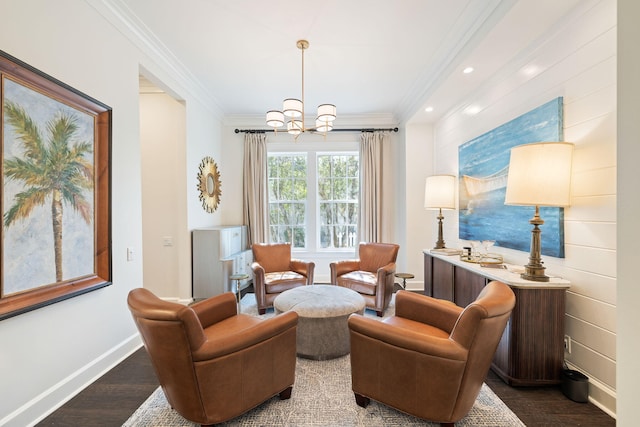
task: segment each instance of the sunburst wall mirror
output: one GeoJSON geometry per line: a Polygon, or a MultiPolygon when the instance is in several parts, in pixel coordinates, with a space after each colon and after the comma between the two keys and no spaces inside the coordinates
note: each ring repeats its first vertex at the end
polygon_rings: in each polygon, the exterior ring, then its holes
{"type": "Polygon", "coordinates": [[[209,213],[213,213],[217,208],[220,202],[221,192],[221,186],[220,173],[216,163],[211,157],[207,156],[200,162],[198,177],[198,184],[199,198],[201,201],[204,210],[209,213]]]}

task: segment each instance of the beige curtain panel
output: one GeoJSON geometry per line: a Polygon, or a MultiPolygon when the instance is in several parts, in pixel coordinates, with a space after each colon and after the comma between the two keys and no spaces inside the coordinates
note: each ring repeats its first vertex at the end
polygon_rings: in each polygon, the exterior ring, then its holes
{"type": "Polygon", "coordinates": [[[243,181],[243,219],[248,231],[248,242],[249,246],[255,243],[268,243],[268,231],[269,227],[268,216],[268,199],[267,150],[266,135],[263,133],[245,133],[244,140],[243,181]]]}
{"type": "Polygon", "coordinates": [[[360,158],[360,197],[359,238],[361,242],[380,242],[382,237],[381,229],[382,219],[382,145],[388,143],[389,137],[389,132],[362,132],[359,150],[360,158]]]}

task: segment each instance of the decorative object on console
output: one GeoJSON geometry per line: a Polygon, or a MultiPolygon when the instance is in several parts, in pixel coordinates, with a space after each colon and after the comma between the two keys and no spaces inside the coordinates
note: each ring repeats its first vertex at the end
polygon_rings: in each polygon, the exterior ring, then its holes
{"type": "Polygon", "coordinates": [[[271,110],[266,113],[266,124],[277,129],[278,128],[285,125],[285,119],[289,118],[287,124],[287,132],[297,137],[301,133],[310,131],[321,132],[325,133],[333,129],[333,122],[336,117],[336,106],[332,104],[322,104],[318,106],[315,127],[307,128],[305,124],[304,99],[304,52],[309,46],[308,40],[298,40],[296,46],[301,50],[302,64],[302,82],[301,99],[288,98],[283,101],[283,111],[271,110]]]}
{"type": "Polygon", "coordinates": [[[443,221],[442,209],[455,209],[455,181],[456,177],[452,175],[434,175],[426,178],[425,189],[425,200],[424,205],[425,209],[435,209],[439,210],[438,219],[438,240],[434,249],[445,249],[445,243],[443,239],[442,219],[443,221]]]}
{"type": "MultiPolygon", "coordinates": [[[[510,151],[515,146],[540,141],[563,141],[563,121],[562,98],[559,97],[459,146],[459,183],[458,194],[459,238],[463,240],[496,240],[496,246],[529,251],[529,238],[520,232],[521,223],[530,218],[529,207],[504,206],[510,151]]],[[[542,237],[543,255],[564,258],[563,212],[562,208],[552,207],[543,207],[542,216],[546,219],[545,232],[542,237]]]]}
{"type": "Polygon", "coordinates": [[[525,267],[525,272],[520,275],[523,279],[545,282],[550,280],[544,273],[545,268],[541,260],[541,231],[538,227],[544,223],[539,214],[539,206],[565,207],[570,205],[571,167],[574,144],[562,142],[541,142],[521,145],[511,149],[511,153],[505,201],[505,205],[514,205],[535,206],[535,213],[533,218],[529,221],[534,227],[532,231],[529,262],[525,267]]]}
{"type": "Polygon", "coordinates": [[[200,162],[198,177],[198,183],[199,199],[201,200],[203,208],[206,212],[211,213],[215,212],[220,202],[221,190],[221,186],[220,173],[215,161],[211,157],[207,156],[200,162]]]}

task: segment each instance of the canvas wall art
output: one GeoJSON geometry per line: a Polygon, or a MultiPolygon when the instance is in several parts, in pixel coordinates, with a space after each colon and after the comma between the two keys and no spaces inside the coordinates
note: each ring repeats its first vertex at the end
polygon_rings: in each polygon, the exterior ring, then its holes
{"type": "Polygon", "coordinates": [[[100,103],[4,53],[0,52],[1,107],[2,111],[1,142],[2,217],[0,271],[0,319],[9,317],[111,284],[110,213],[110,169],[109,165],[111,109],[100,103]]]}
{"type": "MultiPolygon", "coordinates": [[[[563,141],[563,109],[562,96],[551,101],[461,145],[459,149],[459,238],[466,240],[496,240],[494,245],[529,252],[532,226],[528,223],[534,214],[534,207],[504,205],[511,148],[518,145],[536,142],[563,141]]],[[[546,221],[541,227],[542,255],[564,258],[564,245],[563,208],[540,207],[540,216],[546,221]]]]}

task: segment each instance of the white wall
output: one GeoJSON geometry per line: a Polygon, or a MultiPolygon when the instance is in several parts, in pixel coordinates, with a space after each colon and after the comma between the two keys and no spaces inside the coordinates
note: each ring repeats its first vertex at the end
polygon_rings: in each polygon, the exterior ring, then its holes
{"type": "Polygon", "coordinates": [[[640,239],[640,230],[637,213],[640,209],[640,191],[638,191],[638,159],[640,159],[640,146],[638,142],[640,127],[638,100],[640,96],[640,86],[638,78],[640,74],[640,53],[636,44],[640,37],[640,28],[637,21],[640,16],[640,4],[635,0],[618,0],[618,172],[617,179],[618,251],[617,322],[618,326],[617,343],[617,423],[620,427],[637,426],[638,411],[637,406],[638,385],[640,381],[640,364],[637,359],[640,352],[640,341],[638,337],[638,325],[640,325],[640,311],[637,304],[640,299],[640,287],[638,283],[638,243],[640,239]]]}
{"type": "MultiPolygon", "coordinates": [[[[151,59],[146,46],[129,42],[126,27],[114,28],[110,22],[117,11],[109,9],[99,0],[64,0],[53,2],[45,0],[2,0],[2,13],[7,19],[0,28],[0,47],[8,53],[113,108],[112,147],[112,253],[113,285],[0,322],[0,379],[0,425],[15,426],[29,425],[46,415],[139,347],[140,341],[126,306],[128,290],[143,284],[142,251],[141,155],[139,120],[138,77],[141,67],[147,70],[174,90],[186,104],[187,164],[183,183],[187,196],[187,211],[180,227],[188,231],[190,224],[214,225],[217,217],[202,213],[195,188],[198,163],[203,155],[219,155],[220,139],[220,118],[188,81],[184,82],[159,60],[151,59]],[[126,260],[126,247],[133,247],[138,255],[132,263],[126,260]]],[[[190,289],[176,289],[176,296],[190,295],[190,289]]],[[[190,275],[181,259],[179,275],[190,275]]]]}
{"type": "Polygon", "coordinates": [[[186,137],[185,106],[165,93],[140,94],[140,124],[142,188],[143,238],[143,267],[144,287],[164,298],[174,298],[179,294],[178,289],[188,287],[190,283],[190,276],[180,277],[180,254],[185,253],[190,254],[190,239],[185,239],[187,202],[186,171],[186,137]],[[181,279],[186,279],[187,283],[180,284],[181,279]]]}
{"type": "MultiPolygon", "coordinates": [[[[435,173],[457,172],[459,145],[559,96],[564,98],[564,139],[575,143],[571,207],[565,209],[565,259],[542,257],[549,272],[569,279],[573,283],[567,295],[566,314],[566,333],[572,337],[572,353],[565,355],[569,366],[585,373],[590,379],[590,398],[610,413],[615,413],[616,367],[616,58],[616,2],[612,0],[583,3],[552,32],[541,34],[540,44],[523,49],[495,80],[475,93],[473,99],[466,99],[461,104],[476,104],[484,107],[476,116],[468,116],[460,109],[451,112],[435,126],[435,173]],[[539,74],[526,76],[520,72],[526,66],[539,66],[539,74]]],[[[457,215],[445,219],[445,238],[451,247],[462,247],[464,242],[456,241],[458,225],[457,215]]],[[[528,253],[499,248],[509,263],[527,264],[528,253]]],[[[523,223],[523,233],[530,233],[530,226],[523,223]]],[[[516,5],[509,13],[517,11],[516,5]]]]}
{"type": "MultiPolygon", "coordinates": [[[[407,280],[407,289],[416,290],[424,290],[424,280],[423,276],[424,260],[423,250],[434,247],[436,239],[432,233],[433,225],[437,223],[437,211],[424,209],[424,198],[425,182],[427,177],[434,174],[456,174],[457,166],[448,170],[442,169],[434,170],[433,126],[429,125],[414,125],[406,128],[406,147],[404,159],[405,163],[403,178],[405,182],[405,210],[403,214],[406,219],[406,238],[404,244],[406,251],[406,264],[403,271],[415,275],[414,279],[407,280]]],[[[457,211],[443,211],[445,225],[450,221],[449,217],[457,211]]],[[[444,235],[445,243],[449,246],[456,234],[444,235]]]]}

